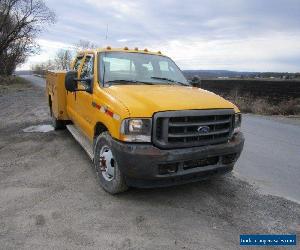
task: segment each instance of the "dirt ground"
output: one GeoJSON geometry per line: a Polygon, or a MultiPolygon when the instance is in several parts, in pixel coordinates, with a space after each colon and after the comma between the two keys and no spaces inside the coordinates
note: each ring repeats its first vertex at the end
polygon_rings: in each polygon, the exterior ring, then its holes
{"type": "Polygon", "coordinates": [[[46,133],[24,133],[23,129],[33,125],[50,124],[50,122],[43,89],[27,85],[5,88],[0,84],[0,249],[174,249],[239,249],[239,234],[263,233],[296,234],[299,240],[300,232],[300,205],[278,197],[259,194],[255,188],[231,175],[202,182],[161,189],[131,189],[127,192],[116,196],[112,196],[103,191],[99,185],[91,163],[88,157],[67,131],[53,131],[46,133]]]}

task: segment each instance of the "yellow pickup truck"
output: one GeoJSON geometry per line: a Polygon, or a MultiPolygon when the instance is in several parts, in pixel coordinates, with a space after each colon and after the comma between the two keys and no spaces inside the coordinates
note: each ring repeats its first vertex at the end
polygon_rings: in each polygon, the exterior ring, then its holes
{"type": "Polygon", "coordinates": [[[92,160],[101,186],[108,192],[113,194],[125,191],[129,186],[140,187],[156,187],[173,185],[201,180],[216,174],[223,174],[231,171],[243,148],[244,138],[240,130],[241,122],[241,113],[235,105],[215,94],[205,90],[191,86],[175,63],[168,57],[159,52],[151,52],[146,49],[142,50],[125,48],[119,49],[108,47],[104,49],[89,50],[78,53],[68,72],[62,71],[48,71],[46,92],[54,127],[56,129],[67,128],[88,154],[92,160]]]}

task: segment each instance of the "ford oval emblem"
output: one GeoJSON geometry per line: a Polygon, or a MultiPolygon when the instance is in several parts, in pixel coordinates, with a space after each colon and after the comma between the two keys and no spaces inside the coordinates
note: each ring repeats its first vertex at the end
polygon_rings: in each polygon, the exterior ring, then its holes
{"type": "Polygon", "coordinates": [[[198,132],[201,133],[206,134],[204,133],[209,133],[210,129],[208,126],[199,126],[197,129],[198,132]]]}

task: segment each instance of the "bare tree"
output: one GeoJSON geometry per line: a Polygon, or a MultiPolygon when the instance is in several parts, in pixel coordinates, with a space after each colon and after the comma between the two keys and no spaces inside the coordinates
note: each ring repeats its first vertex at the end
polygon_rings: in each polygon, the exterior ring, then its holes
{"type": "Polygon", "coordinates": [[[52,70],[69,70],[72,58],[72,53],[70,52],[72,51],[60,49],[62,50],[57,51],[55,58],[53,60],[49,59],[48,61],[44,62],[37,63],[31,66],[32,71],[36,74],[43,76],[45,76],[47,71],[52,70]]]}
{"type": "MultiPolygon", "coordinates": [[[[61,50],[58,50],[53,60],[48,60],[47,62],[43,62],[37,63],[31,66],[33,72],[36,74],[44,76],[48,70],[68,70],[70,69],[70,65],[72,61],[73,55],[75,51],[71,50],[59,49],[61,50]]],[[[78,42],[74,44],[76,50],[94,49],[98,47],[98,46],[91,42],[86,40],[79,40],[78,42]]]]}
{"type": "Polygon", "coordinates": [[[70,64],[72,59],[72,55],[70,51],[68,50],[59,50],[56,54],[56,56],[54,60],[55,64],[55,68],[57,69],[64,70],[68,70],[70,68],[70,64]]]}
{"type": "Polygon", "coordinates": [[[24,62],[27,56],[37,52],[38,47],[34,40],[38,34],[42,31],[46,24],[55,22],[55,15],[45,4],[43,0],[0,0],[0,74],[7,75],[11,74],[17,65],[24,62]]]}
{"type": "Polygon", "coordinates": [[[78,42],[73,45],[75,46],[77,50],[92,49],[96,49],[98,46],[99,48],[99,46],[87,40],[79,40],[78,42]]]}
{"type": "Polygon", "coordinates": [[[52,60],[50,59],[44,62],[38,63],[31,65],[31,69],[35,75],[36,74],[45,77],[47,71],[52,70],[56,70],[57,68],[55,62],[52,60]]]}

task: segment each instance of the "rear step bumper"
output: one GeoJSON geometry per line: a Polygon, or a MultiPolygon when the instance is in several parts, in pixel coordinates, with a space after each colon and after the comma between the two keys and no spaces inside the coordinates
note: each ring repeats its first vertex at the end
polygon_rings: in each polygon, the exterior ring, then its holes
{"type": "Polygon", "coordinates": [[[117,160],[118,165],[123,174],[125,175],[126,181],[129,186],[144,187],[155,187],[175,185],[204,179],[216,174],[223,174],[232,170],[235,163],[239,157],[244,145],[244,136],[240,131],[227,143],[206,146],[178,149],[162,150],[150,144],[130,143],[124,143],[119,141],[113,140],[113,147],[114,155],[117,160]]]}

